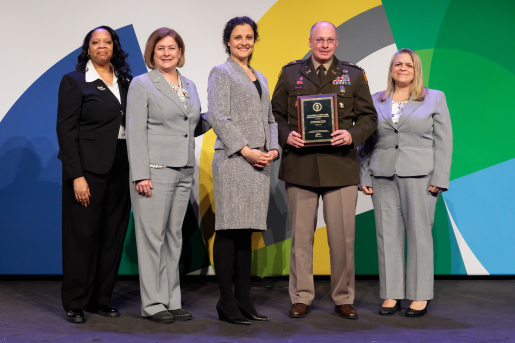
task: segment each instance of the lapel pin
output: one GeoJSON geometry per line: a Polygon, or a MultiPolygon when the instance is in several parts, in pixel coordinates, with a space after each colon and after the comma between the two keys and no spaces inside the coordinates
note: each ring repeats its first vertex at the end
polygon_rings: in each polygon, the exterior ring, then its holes
{"type": "Polygon", "coordinates": [[[102,90],[102,91],[106,89],[102,86],[101,86],[96,87],[100,90],[102,90]]]}
{"type": "Polygon", "coordinates": [[[311,71],[309,68],[306,72],[306,74],[309,74],[311,71]]]}

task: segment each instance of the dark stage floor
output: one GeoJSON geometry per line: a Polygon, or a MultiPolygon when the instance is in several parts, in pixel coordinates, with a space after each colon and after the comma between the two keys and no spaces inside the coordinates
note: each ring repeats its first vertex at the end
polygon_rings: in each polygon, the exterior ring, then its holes
{"type": "MultiPolygon", "coordinates": [[[[190,277],[182,280],[183,307],[193,311],[194,320],[164,325],[153,323],[141,317],[138,281],[118,281],[112,303],[120,309],[122,316],[118,318],[108,318],[86,313],[87,322],[83,324],[70,324],[63,319],[64,312],[60,305],[60,281],[0,281],[0,343],[29,342],[240,342],[475,342],[504,342],[515,341],[515,280],[437,280],[435,285],[436,297],[430,305],[428,314],[422,318],[406,318],[403,312],[391,317],[378,316],[378,280],[361,280],[356,282],[356,307],[361,318],[355,321],[342,319],[333,311],[334,306],[330,298],[330,281],[325,278],[316,280],[317,295],[310,314],[305,319],[293,319],[286,316],[290,305],[286,278],[257,280],[253,282],[252,295],[258,310],[270,317],[271,322],[253,322],[251,326],[237,326],[218,320],[215,308],[218,296],[218,289],[214,278],[190,277]]],[[[410,304],[406,300],[403,304],[403,311],[410,304]]]]}

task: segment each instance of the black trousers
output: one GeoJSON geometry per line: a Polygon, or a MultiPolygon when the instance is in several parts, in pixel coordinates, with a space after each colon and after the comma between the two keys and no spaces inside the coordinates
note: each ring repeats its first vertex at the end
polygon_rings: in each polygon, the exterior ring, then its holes
{"type": "Polygon", "coordinates": [[[91,196],[89,206],[85,207],[76,201],[73,186],[73,180],[63,180],[62,223],[63,279],[61,293],[62,303],[65,310],[74,309],[81,309],[90,304],[109,304],[116,280],[130,215],[129,168],[126,144],[125,140],[118,140],[117,148],[113,165],[107,174],[96,174],[85,171],[84,176],[90,189],[91,196]]]}

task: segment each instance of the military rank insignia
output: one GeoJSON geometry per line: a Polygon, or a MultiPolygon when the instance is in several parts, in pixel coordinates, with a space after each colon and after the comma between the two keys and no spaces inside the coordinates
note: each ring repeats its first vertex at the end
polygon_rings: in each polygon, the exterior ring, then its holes
{"type": "Polygon", "coordinates": [[[368,85],[368,81],[365,71],[363,71],[363,74],[367,85],[368,85]]]}
{"type": "Polygon", "coordinates": [[[349,75],[345,75],[338,77],[333,80],[332,83],[334,85],[351,85],[350,79],[349,75]]]}

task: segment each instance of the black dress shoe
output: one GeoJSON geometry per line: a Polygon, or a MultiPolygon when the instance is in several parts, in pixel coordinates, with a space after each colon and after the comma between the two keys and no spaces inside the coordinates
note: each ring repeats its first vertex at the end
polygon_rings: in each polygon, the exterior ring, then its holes
{"type": "Polygon", "coordinates": [[[67,311],[66,312],[66,320],[71,323],[85,323],[85,317],[82,309],[72,309],[67,311]]]}
{"type": "Polygon", "coordinates": [[[173,315],[174,319],[182,321],[192,320],[192,315],[191,311],[179,308],[180,309],[170,310],[168,311],[173,315]]]}
{"type": "Polygon", "coordinates": [[[117,308],[113,306],[109,305],[97,304],[91,304],[85,307],[86,312],[96,313],[102,316],[109,317],[118,317],[121,315],[120,314],[117,308]]]}
{"type": "Polygon", "coordinates": [[[236,306],[235,307],[234,305],[235,309],[232,309],[231,314],[228,313],[219,300],[216,306],[217,311],[219,316],[219,320],[227,321],[228,322],[234,324],[250,325],[252,323],[251,322],[243,317],[236,306]]]}
{"type": "Polygon", "coordinates": [[[401,300],[396,300],[396,304],[392,307],[385,307],[381,306],[379,310],[379,314],[384,316],[393,315],[396,311],[400,311],[401,309],[401,300]]]}
{"type": "Polygon", "coordinates": [[[245,306],[241,303],[236,300],[237,306],[241,313],[246,319],[260,321],[269,321],[269,317],[262,315],[258,313],[257,312],[254,306],[250,303],[245,306]]]}
{"type": "Polygon", "coordinates": [[[172,323],[175,321],[174,317],[169,311],[165,310],[157,313],[152,316],[148,317],[147,318],[152,321],[158,323],[165,324],[172,323]]]}
{"type": "Polygon", "coordinates": [[[427,310],[430,300],[428,300],[426,305],[424,309],[420,310],[416,310],[409,307],[405,312],[406,317],[420,317],[427,313],[427,310]]]}

